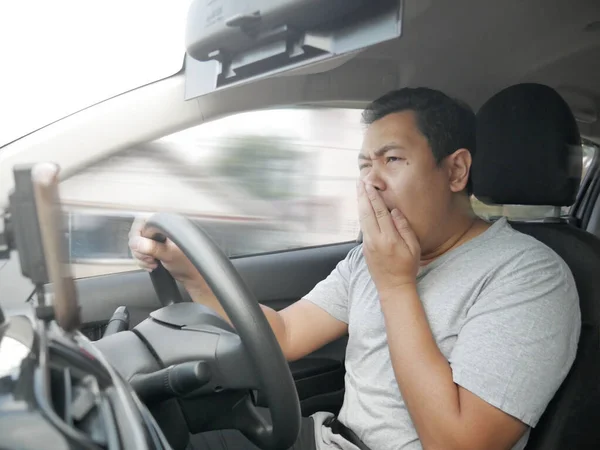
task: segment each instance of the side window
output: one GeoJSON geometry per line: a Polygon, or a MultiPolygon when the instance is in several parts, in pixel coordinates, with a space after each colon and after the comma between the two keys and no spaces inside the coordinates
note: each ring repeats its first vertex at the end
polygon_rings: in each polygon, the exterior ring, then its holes
{"type": "Polygon", "coordinates": [[[161,211],[183,214],[198,222],[230,257],[356,240],[359,232],[354,183],[358,173],[356,159],[363,132],[358,109],[282,109],[239,114],[188,129],[157,140],[123,150],[83,168],[77,173],[62,181],[61,192],[67,216],[70,257],[76,277],[85,277],[136,269],[128,248],[128,232],[135,217],[161,211]]]}

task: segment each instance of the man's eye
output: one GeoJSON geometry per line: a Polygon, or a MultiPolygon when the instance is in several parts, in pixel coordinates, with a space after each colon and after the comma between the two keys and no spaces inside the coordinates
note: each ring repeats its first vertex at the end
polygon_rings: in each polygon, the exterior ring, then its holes
{"type": "Polygon", "coordinates": [[[396,162],[401,160],[403,159],[399,157],[389,156],[391,157],[386,157],[386,165],[387,163],[396,162]]]}

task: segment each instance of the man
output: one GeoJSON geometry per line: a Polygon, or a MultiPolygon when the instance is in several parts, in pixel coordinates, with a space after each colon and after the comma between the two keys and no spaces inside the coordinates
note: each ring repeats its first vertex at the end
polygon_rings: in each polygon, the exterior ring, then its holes
{"type": "MultiPolygon", "coordinates": [[[[280,312],[262,307],[287,359],[295,360],[348,333],[346,393],[339,421],[353,431],[371,450],[412,449],[523,449],[531,427],[535,425],[573,363],[580,330],[579,302],[572,275],[564,262],[545,245],[512,229],[504,218],[491,225],[476,217],[471,209],[469,173],[475,146],[475,116],[469,108],[437,91],[422,88],[397,90],[369,104],[363,115],[367,128],[358,161],[360,169],[357,193],[363,244],[352,250],[336,269],[304,298],[280,312]]],[[[188,290],[194,300],[210,306],[226,318],[225,313],[195,269],[172,243],[160,244],[141,237],[139,224],[132,229],[131,249],[144,267],[151,271],[158,258],[188,290]]],[[[347,439],[331,430],[327,413],[314,414],[314,443],[310,442],[313,432],[304,433],[295,448],[356,449],[347,439]]]]}

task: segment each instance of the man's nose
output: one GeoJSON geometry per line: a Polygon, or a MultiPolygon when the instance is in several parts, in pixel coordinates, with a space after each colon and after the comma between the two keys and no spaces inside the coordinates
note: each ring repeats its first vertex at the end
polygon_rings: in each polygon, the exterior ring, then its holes
{"type": "Polygon", "coordinates": [[[367,174],[363,178],[363,182],[366,184],[370,184],[378,190],[385,190],[385,183],[383,179],[375,168],[371,168],[367,174]]]}

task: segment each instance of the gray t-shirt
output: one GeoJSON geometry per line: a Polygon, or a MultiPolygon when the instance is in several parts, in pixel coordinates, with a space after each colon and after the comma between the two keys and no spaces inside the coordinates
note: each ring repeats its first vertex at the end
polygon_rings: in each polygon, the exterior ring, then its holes
{"type": "MultiPolygon", "coordinates": [[[[418,291],[438,346],[451,365],[454,382],[491,404],[534,428],[574,361],[581,325],[578,297],[572,275],[564,261],[549,248],[530,236],[516,232],[504,218],[497,221],[485,232],[421,268],[417,277],[418,291]]],[[[349,324],[349,339],[346,354],[345,397],[339,420],[349,427],[373,450],[416,450],[422,448],[417,434],[399,390],[391,364],[384,321],[376,289],[369,274],[361,246],[356,246],[334,271],[305,297],[338,319],[349,324]]],[[[355,450],[353,446],[321,424],[329,413],[318,413],[313,416],[318,450],[332,449],[355,450]]],[[[513,449],[523,449],[529,436],[529,430],[513,449]]]]}

